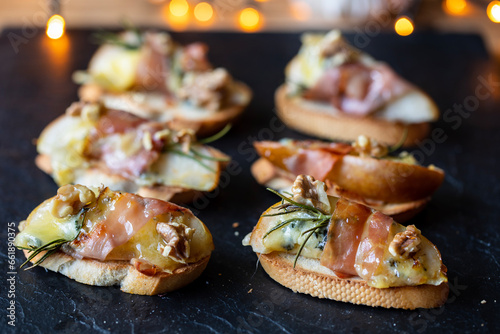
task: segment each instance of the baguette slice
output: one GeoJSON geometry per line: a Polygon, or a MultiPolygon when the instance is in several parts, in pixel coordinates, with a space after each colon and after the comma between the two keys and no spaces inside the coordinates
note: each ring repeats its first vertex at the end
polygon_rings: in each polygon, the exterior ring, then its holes
{"type": "Polygon", "coordinates": [[[90,104],[78,102],[69,107],[66,113],[50,123],[42,132],[37,142],[38,155],[35,160],[36,165],[43,171],[52,176],[59,186],[70,183],[97,187],[101,185],[107,186],[114,190],[119,190],[178,203],[189,203],[206,191],[212,191],[217,187],[221,172],[229,161],[229,157],[215,148],[197,143],[193,133],[185,130],[175,131],[162,124],[151,122],[123,111],[106,109],[97,104],[90,104]],[[176,144],[175,151],[182,151],[182,144],[187,146],[206,157],[197,156],[192,153],[187,156],[181,152],[177,153],[165,151],[165,147],[176,144]],[[140,172],[133,169],[144,164],[140,172]],[[163,135],[162,139],[154,139],[158,135],[163,135]],[[92,110],[92,116],[87,115],[91,112],[84,110],[92,110]],[[176,139],[184,142],[175,143],[176,139]],[[148,137],[151,144],[147,145],[148,137]]]}
{"type": "Polygon", "coordinates": [[[296,292],[308,294],[314,297],[324,298],[361,305],[376,307],[409,309],[424,308],[434,308],[443,305],[447,300],[449,289],[447,282],[437,286],[431,285],[426,285],[399,287],[381,289],[370,287],[361,279],[345,279],[337,277],[334,273],[321,266],[316,259],[299,258],[294,269],[294,255],[273,252],[269,254],[257,254],[260,263],[269,276],[282,285],[296,292]]]}
{"type": "Polygon", "coordinates": [[[149,31],[140,32],[128,30],[116,35],[109,33],[104,35],[104,43],[95,53],[89,63],[87,70],[75,72],[74,80],[83,86],[79,89],[80,99],[87,102],[100,102],[109,108],[123,110],[153,121],[166,123],[170,128],[177,130],[189,128],[195,131],[198,136],[208,136],[218,132],[228,124],[236,120],[251,100],[252,92],[244,83],[234,80],[225,68],[214,68],[207,59],[208,46],[199,42],[183,45],[176,43],[168,33],[149,31]]]}
{"type": "MultiPolygon", "coordinates": [[[[343,140],[350,141],[354,140],[360,135],[364,134],[380,142],[391,145],[395,145],[406,135],[406,139],[403,145],[406,147],[415,145],[423,139],[427,137],[430,130],[430,122],[406,123],[386,120],[382,118],[368,117],[355,117],[344,114],[337,110],[332,106],[325,103],[307,101],[299,97],[289,97],[286,92],[286,85],[282,85],[276,90],[275,101],[277,108],[277,114],[284,123],[291,128],[309,135],[332,140],[343,140]]],[[[405,106],[404,108],[412,106],[415,100],[427,100],[427,96],[423,95],[414,95],[402,97],[398,103],[405,106]]],[[[432,101],[428,100],[430,110],[438,110],[432,101]]]]}
{"type": "Polygon", "coordinates": [[[173,291],[187,285],[199,276],[206,267],[213,249],[212,237],[207,227],[188,210],[174,204],[151,198],[147,198],[132,194],[113,192],[108,188],[92,189],[79,185],[67,185],[59,188],[57,196],[47,200],[34,209],[27,219],[19,224],[19,232],[14,242],[15,246],[22,249],[27,259],[34,264],[64,275],[81,283],[99,286],[110,286],[119,285],[122,291],[134,294],[151,295],[173,291]]]}
{"type": "Polygon", "coordinates": [[[430,127],[429,123],[435,121],[439,118],[438,108],[431,98],[420,89],[401,77],[385,63],[376,60],[367,54],[351,46],[343,37],[339,30],[333,30],[325,34],[303,34],[301,47],[298,53],[288,64],[285,70],[286,79],[284,84],[277,89],[275,98],[278,114],[285,124],[292,128],[310,135],[337,140],[354,140],[360,135],[366,135],[380,142],[393,145],[399,142],[407,131],[407,137],[403,145],[408,146],[414,145],[427,136],[430,127]]]}
{"type": "Polygon", "coordinates": [[[273,279],[296,292],[305,293],[317,297],[372,306],[409,309],[438,307],[445,302],[449,291],[446,269],[436,246],[426,239],[414,225],[402,226],[386,215],[357,203],[327,195],[324,183],[306,175],[299,175],[295,181],[289,196],[279,195],[283,200],[268,208],[261,216],[253,231],[244,238],[243,245],[252,247],[264,269],[273,279]]]}

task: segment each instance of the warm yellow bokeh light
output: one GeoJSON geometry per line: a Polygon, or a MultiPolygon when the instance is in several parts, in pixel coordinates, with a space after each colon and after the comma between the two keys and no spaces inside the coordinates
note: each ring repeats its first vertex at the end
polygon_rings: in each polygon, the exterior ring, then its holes
{"type": "Polygon", "coordinates": [[[189,15],[180,16],[176,16],[171,13],[169,6],[169,4],[166,4],[162,6],[161,13],[162,18],[166,24],[168,24],[171,29],[178,31],[182,31],[186,29],[187,29],[190,19],[189,15]]]}
{"type": "Polygon", "coordinates": [[[495,23],[500,23],[500,1],[494,1],[490,2],[487,8],[487,14],[490,20],[495,23]]]}
{"type": "Polygon", "coordinates": [[[395,26],[395,30],[398,35],[403,36],[407,36],[411,34],[414,30],[414,27],[412,22],[409,18],[405,17],[401,17],[396,21],[395,26]]]}
{"type": "Polygon", "coordinates": [[[300,21],[305,21],[309,19],[311,15],[312,9],[311,11],[311,6],[305,1],[295,1],[290,4],[290,8],[292,16],[296,19],[300,21]]]}
{"type": "Polygon", "coordinates": [[[213,16],[214,11],[212,7],[209,3],[205,2],[200,2],[195,6],[194,11],[194,15],[197,20],[202,22],[206,22],[210,20],[213,16]]]}
{"type": "Polygon", "coordinates": [[[443,7],[445,11],[446,12],[451,15],[464,15],[467,10],[467,4],[466,0],[444,0],[443,3],[443,7]]]}
{"type": "Polygon", "coordinates": [[[238,17],[239,24],[242,29],[248,31],[254,31],[258,29],[260,27],[261,23],[261,16],[259,12],[255,9],[253,8],[244,8],[240,13],[238,17]]]}
{"type": "Polygon", "coordinates": [[[186,15],[188,13],[189,9],[189,5],[187,1],[185,0],[172,0],[169,5],[169,8],[170,12],[173,16],[182,17],[186,15]]]}
{"type": "Polygon", "coordinates": [[[49,38],[54,39],[58,39],[62,37],[65,31],[65,22],[63,17],[59,15],[52,15],[47,22],[47,26],[46,33],[49,38]]]}

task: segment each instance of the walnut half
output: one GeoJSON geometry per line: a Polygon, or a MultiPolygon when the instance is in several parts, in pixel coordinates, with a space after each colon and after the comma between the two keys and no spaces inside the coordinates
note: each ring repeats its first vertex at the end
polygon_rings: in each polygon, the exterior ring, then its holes
{"type": "Polygon", "coordinates": [[[401,259],[409,258],[410,254],[416,253],[420,248],[421,240],[420,235],[420,231],[413,225],[409,225],[404,232],[397,233],[394,237],[389,247],[389,250],[392,255],[398,258],[403,258],[401,259]]]}
{"type": "Polygon", "coordinates": [[[92,202],[96,199],[94,192],[88,188],[84,186],[80,185],[72,185],[68,184],[63,186],[59,188],[57,192],[57,196],[53,198],[52,203],[51,213],[54,217],[63,218],[69,215],[73,215],[77,213],[86,205],[92,202]]]}
{"type": "Polygon", "coordinates": [[[368,156],[376,158],[380,158],[386,156],[388,153],[388,149],[386,145],[381,144],[374,140],[363,135],[360,135],[357,139],[352,145],[354,149],[354,152],[362,156],[368,156]]]}
{"type": "Polygon", "coordinates": [[[291,189],[293,196],[293,200],[299,203],[315,207],[316,208],[325,213],[330,213],[331,208],[326,191],[326,187],[324,183],[320,181],[316,180],[312,176],[308,175],[298,175],[291,189]]]}
{"type": "Polygon", "coordinates": [[[161,222],[157,224],[156,229],[159,234],[160,234],[167,244],[162,251],[162,256],[168,257],[177,262],[186,263],[186,261],[190,255],[190,243],[195,230],[188,227],[186,225],[172,222],[166,223],[161,222]]]}

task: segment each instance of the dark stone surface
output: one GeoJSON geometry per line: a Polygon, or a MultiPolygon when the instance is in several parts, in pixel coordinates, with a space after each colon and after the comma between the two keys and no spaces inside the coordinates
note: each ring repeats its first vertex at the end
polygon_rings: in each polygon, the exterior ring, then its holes
{"type": "MultiPolygon", "coordinates": [[[[38,268],[15,273],[15,299],[8,296],[8,223],[25,219],[31,210],[43,200],[56,194],[56,186],[51,179],[36,168],[33,162],[36,153],[33,141],[44,127],[76,99],[77,86],[70,81],[71,73],[77,69],[84,69],[96,46],[89,43],[89,31],[69,31],[66,41],[49,42],[43,35],[27,36],[20,30],[6,30],[0,39],[0,263],[2,275],[0,332],[12,331],[6,316],[9,300],[15,300],[16,331],[27,333],[74,332],[158,333],[162,332],[231,333],[237,332],[278,333],[331,331],[356,333],[367,332],[498,332],[499,274],[500,164],[500,92],[498,72],[494,89],[496,98],[477,99],[478,105],[474,107],[475,98],[489,91],[477,88],[483,78],[488,79],[494,71],[480,38],[472,35],[444,35],[432,33],[418,33],[406,38],[382,34],[358,45],[378,58],[389,62],[397,71],[420,86],[435,99],[444,114],[456,104],[471,103],[473,111],[458,115],[449,113],[433,126],[443,131],[435,142],[430,140],[415,150],[426,165],[432,163],[446,170],[446,179],[428,207],[412,220],[439,249],[448,268],[451,289],[448,302],[440,309],[409,311],[380,309],[320,299],[292,292],[270,279],[257,264],[257,260],[251,249],[241,246],[242,237],[250,231],[260,215],[276,198],[254,182],[249,171],[250,163],[256,158],[250,144],[254,139],[306,138],[292,130],[284,129],[273,114],[273,92],[283,79],[283,67],[299,48],[298,34],[176,33],[174,37],[183,43],[205,40],[211,47],[210,57],[214,64],[227,67],[237,78],[249,84],[254,91],[254,100],[240,121],[226,137],[214,145],[232,155],[237,164],[233,173],[226,175],[220,194],[212,194],[192,207],[213,233],[216,248],[208,267],[199,279],[187,287],[167,295],[151,297],[129,295],[114,287],[95,287],[83,285],[58,274],[38,268]],[[9,40],[17,37],[24,37],[17,53],[9,40]],[[233,228],[233,222],[239,222],[239,227],[233,228]]],[[[16,268],[22,261],[22,254],[16,251],[16,268]]],[[[359,36],[350,35],[348,39],[360,42],[359,36]]]]}

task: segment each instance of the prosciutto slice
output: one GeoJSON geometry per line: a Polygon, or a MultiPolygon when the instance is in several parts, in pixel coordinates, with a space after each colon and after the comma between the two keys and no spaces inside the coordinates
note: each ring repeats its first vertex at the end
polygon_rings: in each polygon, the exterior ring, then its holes
{"type": "Polygon", "coordinates": [[[413,86],[394,72],[390,67],[382,63],[370,66],[359,63],[347,63],[326,70],[315,85],[309,89],[304,94],[304,98],[311,100],[317,100],[331,103],[334,107],[347,114],[358,116],[366,116],[376,111],[392,100],[407,93],[413,86]]]}
{"type": "Polygon", "coordinates": [[[78,258],[90,258],[104,261],[109,253],[115,248],[126,243],[147,223],[152,219],[162,220],[168,222],[170,218],[170,213],[176,211],[187,211],[187,209],[182,208],[174,204],[151,198],[145,198],[129,193],[114,193],[106,189],[99,197],[98,203],[87,212],[83,230],[80,234],[78,238],[71,243],[72,255],[78,258]]]}
{"type": "Polygon", "coordinates": [[[389,238],[395,236],[391,228],[395,224],[392,218],[379,212],[373,212],[368,207],[339,198],[328,230],[327,241],[319,263],[324,266],[332,270],[340,277],[344,277],[358,276],[367,280],[376,274],[384,258],[384,255],[390,242],[389,238]]]}

